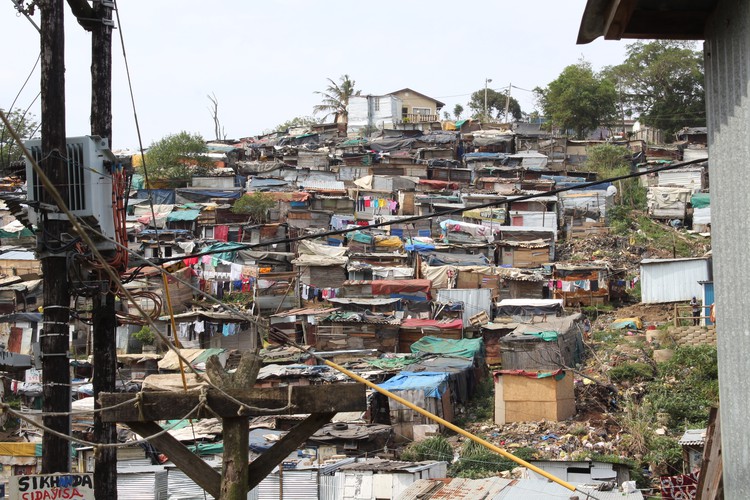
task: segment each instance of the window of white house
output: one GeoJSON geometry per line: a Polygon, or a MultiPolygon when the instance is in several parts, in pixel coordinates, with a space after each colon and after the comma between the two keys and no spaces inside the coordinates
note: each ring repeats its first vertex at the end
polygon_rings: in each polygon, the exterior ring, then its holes
{"type": "Polygon", "coordinates": [[[427,108],[413,107],[412,110],[412,114],[425,116],[426,115],[432,115],[433,113],[431,109],[427,108]]]}
{"type": "Polygon", "coordinates": [[[374,101],[374,111],[380,111],[380,98],[375,98],[374,101]]]}

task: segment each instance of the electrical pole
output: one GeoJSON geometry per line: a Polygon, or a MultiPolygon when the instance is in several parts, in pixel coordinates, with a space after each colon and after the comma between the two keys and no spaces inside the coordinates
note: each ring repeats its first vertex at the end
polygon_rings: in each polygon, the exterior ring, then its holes
{"type": "MultiPolygon", "coordinates": [[[[44,308],[43,313],[43,332],[40,336],[43,376],[43,413],[71,411],[70,375],[68,355],[69,341],[70,297],[65,253],[58,251],[63,244],[63,235],[69,232],[69,222],[62,218],[52,218],[54,212],[42,215],[37,242],[37,250],[42,263],[44,308]]],[[[64,0],[40,0],[38,4],[41,15],[40,43],[41,47],[41,84],[42,156],[40,167],[65,201],[68,197],[67,156],[65,122],[64,0]]],[[[44,432],[42,440],[42,473],[70,472],[70,445],[66,438],[44,432]]],[[[43,425],[65,436],[70,435],[70,414],[43,416],[43,425]]],[[[41,202],[46,205],[56,205],[46,188],[41,194],[41,202]]]]}
{"type": "Polygon", "coordinates": [[[506,101],[504,113],[504,122],[508,124],[508,117],[510,98],[512,84],[510,83],[509,82],[508,90],[506,96],[506,101]]]}
{"type": "MultiPolygon", "coordinates": [[[[92,60],[91,67],[92,89],[91,112],[91,133],[107,139],[112,148],[111,82],[112,78],[112,2],[104,0],[93,0],[94,19],[101,20],[92,29],[92,60]]],[[[94,376],[93,380],[94,404],[96,409],[100,409],[99,394],[105,392],[115,392],[117,363],[116,346],[115,285],[103,276],[94,278],[102,283],[100,290],[94,294],[92,319],[94,376]]],[[[96,498],[117,498],[117,481],[113,480],[117,472],[117,456],[115,448],[101,447],[95,455],[94,480],[94,492],[96,498]]],[[[101,413],[94,414],[94,442],[105,444],[116,443],[116,424],[102,422],[101,413]]]]}
{"type": "Polygon", "coordinates": [[[492,82],[492,79],[486,78],[485,81],[484,103],[484,115],[486,120],[489,121],[488,108],[488,83],[492,82]]]}

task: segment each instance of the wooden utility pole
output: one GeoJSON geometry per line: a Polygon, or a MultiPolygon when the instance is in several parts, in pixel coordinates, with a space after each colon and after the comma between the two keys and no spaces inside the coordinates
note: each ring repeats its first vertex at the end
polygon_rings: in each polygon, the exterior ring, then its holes
{"type": "MultiPolygon", "coordinates": [[[[70,297],[65,253],[54,251],[62,246],[63,234],[69,233],[69,221],[52,218],[42,213],[41,228],[37,238],[38,253],[42,262],[44,307],[43,314],[43,328],[40,337],[43,374],[43,412],[70,412],[71,406],[70,377],[68,356],[69,339],[70,297]]],[[[68,188],[65,118],[64,12],[64,0],[40,0],[38,4],[41,15],[41,84],[42,156],[40,167],[64,199],[68,197],[68,188]]],[[[43,436],[42,473],[66,472],[70,471],[70,447],[67,439],[45,432],[43,436]]],[[[64,435],[70,435],[70,415],[60,416],[44,416],[43,421],[45,426],[64,435]]],[[[46,188],[41,197],[42,204],[56,206],[46,188]]]]}
{"type": "Polygon", "coordinates": [[[258,374],[253,375],[255,361],[246,354],[234,376],[220,372],[216,361],[209,361],[210,377],[215,384],[241,387],[237,389],[222,389],[235,399],[228,398],[225,393],[210,388],[203,394],[196,391],[187,392],[149,391],[141,393],[138,404],[127,404],[134,395],[125,393],[105,393],[100,396],[100,402],[106,409],[102,413],[102,419],[107,422],[122,422],[139,434],[147,438],[172,460],[184,473],[213,496],[222,500],[245,499],[248,491],[255,487],[279,464],[338,412],[361,411],[366,408],[366,396],[364,384],[338,384],[333,391],[331,386],[300,386],[261,388],[239,385],[242,380],[250,380],[258,374]],[[164,430],[154,422],[158,420],[182,419],[189,414],[194,418],[217,417],[222,419],[225,451],[222,474],[217,473],[200,458],[169,434],[158,434],[164,430]],[[248,417],[259,415],[274,415],[309,413],[308,417],[258,458],[248,465],[248,417]],[[237,406],[236,400],[242,402],[246,407],[237,406]],[[196,412],[196,404],[201,405],[196,412]]]}
{"type": "MultiPolygon", "coordinates": [[[[112,149],[112,115],[111,92],[112,70],[112,3],[104,0],[93,1],[94,19],[101,20],[92,29],[92,52],[91,75],[92,87],[91,110],[91,134],[107,139],[112,149]]],[[[100,408],[98,398],[101,393],[115,391],[117,366],[116,339],[115,296],[116,285],[105,279],[101,291],[93,296],[93,357],[94,373],[93,386],[96,409],[100,408]]],[[[94,478],[94,490],[96,498],[117,498],[117,481],[112,480],[117,474],[117,458],[116,449],[109,447],[101,447],[95,455],[94,478]]],[[[94,443],[116,443],[116,424],[102,422],[100,413],[95,413],[94,418],[94,443]]]]}

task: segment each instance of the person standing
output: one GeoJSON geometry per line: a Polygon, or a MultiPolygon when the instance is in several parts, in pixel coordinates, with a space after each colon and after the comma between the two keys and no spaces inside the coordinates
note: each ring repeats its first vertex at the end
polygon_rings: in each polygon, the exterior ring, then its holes
{"type": "Polygon", "coordinates": [[[690,306],[692,307],[693,325],[696,326],[700,324],[700,305],[695,296],[693,296],[690,302],[690,306]]]}

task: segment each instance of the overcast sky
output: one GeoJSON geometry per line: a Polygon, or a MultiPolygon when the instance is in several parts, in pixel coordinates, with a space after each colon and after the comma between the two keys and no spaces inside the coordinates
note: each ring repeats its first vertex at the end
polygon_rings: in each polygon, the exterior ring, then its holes
{"type": "MultiPolygon", "coordinates": [[[[599,39],[588,45],[577,46],[575,42],[586,0],[537,0],[461,2],[438,0],[383,1],[379,2],[272,0],[266,2],[171,0],[132,0],[119,2],[121,29],[115,32],[113,43],[113,149],[138,148],[138,138],[128,89],[120,33],[124,39],[144,148],[166,135],[185,130],[213,140],[214,130],[208,95],[213,93],[219,101],[219,117],[228,139],[257,135],[293,117],[310,115],[319,98],[313,91],[325,89],[328,77],[335,80],[348,73],[364,94],[384,94],[407,87],[447,103],[444,110],[452,111],[456,102],[466,107],[471,92],[484,88],[485,78],[491,78],[490,88],[501,90],[511,84],[524,90],[547,85],[567,66],[583,57],[597,69],[624,61],[625,43],[599,39]]],[[[4,0],[0,6],[0,41],[5,51],[0,78],[0,108],[8,109],[31,71],[40,50],[37,30],[23,17],[17,15],[12,1],[4,0]]],[[[91,36],[78,25],[66,4],[66,122],[68,137],[89,133],[91,36]]],[[[38,66],[15,105],[27,109],[40,90],[38,66]]],[[[515,88],[511,92],[526,113],[534,110],[532,93],[515,88]]],[[[31,112],[40,119],[39,100],[31,106],[31,112]]]]}

